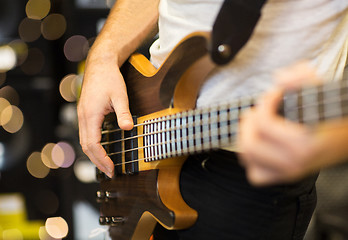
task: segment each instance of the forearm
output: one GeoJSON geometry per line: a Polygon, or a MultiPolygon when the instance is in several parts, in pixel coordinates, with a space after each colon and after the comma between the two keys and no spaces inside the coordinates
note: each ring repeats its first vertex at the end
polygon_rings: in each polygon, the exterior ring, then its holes
{"type": "Polygon", "coordinates": [[[348,149],[347,145],[348,141],[348,119],[347,117],[341,120],[334,120],[327,123],[321,125],[318,130],[316,136],[320,144],[322,149],[326,149],[320,154],[316,163],[320,168],[330,166],[348,160],[348,149]]]}
{"type": "Polygon", "coordinates": [[[105,60],[114,62],[120,66],[139,46],[149,35],[154,34],[157,27],[158,13],[158,6],[159,0],[117,0],[110,13],[105,24],[92,47],[88,60],[90,61],[97,60],[95,61],[105,60]]]}

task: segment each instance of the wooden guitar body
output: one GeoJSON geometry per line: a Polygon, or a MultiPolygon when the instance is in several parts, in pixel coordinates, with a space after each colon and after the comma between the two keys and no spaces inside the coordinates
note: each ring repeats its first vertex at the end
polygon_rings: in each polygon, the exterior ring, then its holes
{"type": "MultiPolygon", "coordinates": [[[[123,240],[135,239],[140,240],[148,240],[151,236],[156,223],[158,222],[168,229],[183,229],[192,226],[197,218],[197,212],[188,206],[181,197],[179,183],[181,168],[187,156],[173,157],[167,158],[161,161],[145,161],[144,144],[143,138],[138,138],[136,142],[128,141],[123,141],[118,144],[111,144],[104,147],[108,153],[123,152],[119,157],[110,156],[115,163],[115,170],[116,174],[111,180],[101,173],[97,174],[100,181],[100,190],[97,194],[97,199],[101,204],[101,211],[100,224],[105,225],[110,225],[110,235],[112,239],[123,240]],[[127,152],[127,149],[139,148],[137,151],[127,152]]],[[[140,135],[144,130],[142,124],[148,120],[170,115],[180,111],[195,108],[198,92],[207,75],[214,66],[210,59],[207,49],[208,33],[196,33],[182,40],[159,69],[155,69],[149,61],[141,55],[134,54],[121,69],[126,82],[131,112],[135,116],[136,126],[130,133],[125,132],[105,134],[102,141],[109,142],[118,138],[132,138],[132,133],[140,135]],[[121,134],[115,138],[114,134],[121,134]]],[[[115,128],[115,121],[112,116],[104,125],[104,132],[115,128]]]]}

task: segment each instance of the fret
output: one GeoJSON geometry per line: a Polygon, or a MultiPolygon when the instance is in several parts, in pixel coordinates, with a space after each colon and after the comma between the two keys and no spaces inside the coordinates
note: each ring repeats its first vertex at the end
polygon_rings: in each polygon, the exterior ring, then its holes
{"type": "Polygon", "coordinates": [[[201,110],[198,110],[195,116],[195,119],[199,121],[195,122],[195,129],[194,127],[195,133],[195,139],[194,137],[195,143],[196,151],[199,152],[203,150],[202,141],[202,131],[200,122],[202,121],[202,117],[201,110]]]}
{"type": "Polygon", "coordinates": [[[202,133],[203,149],[209,149],[210,147],[211,139],[210,122],[210,113],[208,112],[204,112],[202,115],[202,133]]]}
{"type": "Polygon", "coordinates": [[[184,112],[182,115],[182,126],[181,124],[182,132],[182,143],[183,147],[182,150],[183,154],[187,154],[188,152],[188,127],[187,123],[188,121],[187,112],[184,112]]]}
{"type": "Polygon", "coordinates": [[[240,111],[240,106],[239,102],[235,102],[230,105],[230,110],[228,115],[228,119],[229,131],[228,131],[230,135],[230,141],[234,139],[238,128],[239,123],[240,111]]]}
{"type": "Polygon", "coordinates": [[[324,108],[324,119],[328,119],[340,116],[342,116],[342,110],[340,102],[341,101],[340,94],[340,90],[337,85],[338,84],[330,83],[332,84],[327,84],[323,86],[323,90],[324,108]]]}
{"type": "Polygon", "coordinates": [[[162,150],[162,141],[161,124],[161,118],[156,119],[159,121],[154,125],[156,125],[155,129],[156,135],[156,141],[158,152],[158,156],[163,156],[164,158],[164,154],[162,150]]]}
{"type": "Polygon", "coordinates": [[[188,133],[189,151],[190,153],[194,153],[195,151],[195,147],[194,140],[195,136],[194,129],[195,129],[194,124],[195,120],[194,119],[194,113],[191,109],[188,113],[188,133]]]}
{"type": "Polygon", "coordinates": [[[176,144],[177,138],[176,140],[176,135],[175,126],[176,128],[175,122],[176,122],[174,118],[170,120],[171,134],[171,155],[174,156],[176,155],[176,144]]]}
{"type": "MultiPolygon", "coordinates": [[[[149,157],[149,148],[147,147],[149,144],[149,137],[150,136],[146,135],[149,131],[149,129],[147,128],[149,128],[147,124],[144,125],[144,126],[143,130],[144,128],[144,133],[145,135],[143,139],[144,153],[145,159],[147,160],[145,160],[146,162],[149,157]]],[[[148,121],[144,122],[146,123],[148,121]]]]}
{"type": "Polygon", "coordinates": [[[181,118],[181,113],[180,113],[175,116],[177,116],[176,121],[176,136],[177,154],[183,153],[182,152],[181,135],[181,120],[180,122],[181,118]]]}
{"type": "Polygon", "coordinates": [[[221,146],[227,145],[229,142],[229,136],[228,121],[228,117],[229,111],[227,110],[224,110],[220,111],[220,117],[219,115],[220,123],[220,130],[219,130],[221,134],[220,135],[220,142],[221,146]]]}
{"type": "MultiPolygon", "coordinates": [[[[150,134],[150,153],[151,161],[154,161],[155,159],[156,154],[154,144],[155,143],[154,134],[150,134]]],[[[154,120],[153,118],[150,122],[151,124],[149,126],[150,132],[153,133],[154,131],[154,126],[153,122],[154,120]]]]}
{"type": "Polygon", "coordinates": [[[292,93],[287,93],[284,98],[284,116],[288,119],[294,122],[299,122],[299,117],[297,107],[298,109],[298,101],[297,94],[294,92],[290,92],[292,93]]]}
{"type": "Polygon", "coordinates": [[[217,108],[218,107],[214,107],[211,111],[210,125],[211,133],[211,144],[212,148],[218,148],[220,144],[219,143],[219,125],[218,127],[219,119],[219,112],[217,108]]]}
{"type": "MultiPolygon", "coordinates": [[[[172,156],[171,155],[172,150],[171,147],[171,136],[170,127],[171,129],[170,120],[168,119],[166,119],[166,126],[167,130],[166,132],[167,140],[167,144],[165,145],[167,145],[166,149],[167,147],[168,157],[172,156]]],[[[167,118],[169,118],[168,116],[167,118]]]]}
{"type": "Polygon", "coordinates": [[[302,97],[303,107],[307,109],[303,112],[303,122],[306,123],[313,124],[319,121],[320,118],[319,113],[318,94],[318,89],[316,88],[304,88],[302,92],[302,97]]]}
{"type": "Polygon", "coordinates": [[[167,151],[168,153],[167,145],[165,143],[170,140],[166,138],[166,130],[165,132],[166,126],[166,122],[165,118],[160,118],[162,119],[161,124],[161,128],[162,134],[161,141],[162,139],[161,143],[163,151],[163,157],[166,158],[167,158],[167,151]]]}

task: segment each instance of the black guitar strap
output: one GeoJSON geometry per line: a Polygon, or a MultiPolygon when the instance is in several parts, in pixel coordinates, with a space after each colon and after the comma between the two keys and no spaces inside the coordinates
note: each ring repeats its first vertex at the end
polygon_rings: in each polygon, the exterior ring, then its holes
{"type": "Polygon", "coordinates": [[[211,55],[214,62],[220,65],[225,64],[232,60],[238,52],[246,43],[249,39],[261,15],[261,10],[267,0],[225,0],[222,6],[213,26],[211,48],[211,55]]]}

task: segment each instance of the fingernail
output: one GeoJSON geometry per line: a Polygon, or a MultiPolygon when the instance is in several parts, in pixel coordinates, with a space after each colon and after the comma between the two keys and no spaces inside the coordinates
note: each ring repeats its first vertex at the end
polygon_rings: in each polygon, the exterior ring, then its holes
{"type": "Polygon", "coordinates": [[[105,172],[106,175],[110,178],[114,177],[113,176],[112,172],[105,172]]]}
{"type": "Polygon", "coordinates": [[[113,174],[113,169],[112,169],[108,167],[106,167],[106,175],[111,178],[112,178],[113,174]]]}

